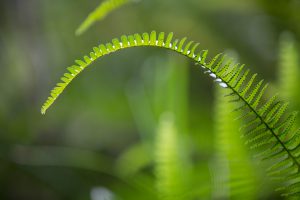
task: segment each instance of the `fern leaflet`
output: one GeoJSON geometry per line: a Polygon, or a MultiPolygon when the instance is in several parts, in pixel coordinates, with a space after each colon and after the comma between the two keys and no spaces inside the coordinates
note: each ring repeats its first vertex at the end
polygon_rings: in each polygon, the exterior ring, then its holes
{"type": "Polygon", "coordinates": [[[128,3],[133,2],[133,0],[106,0],[100,4],[95,10],[91,12],[88,16],[80,25],[77,29],[75,33],[76,35],[80,35],[83,33],[91,26],[97,21],[101,20],[107,16],[110,13],[120,7],[128,3]]]}

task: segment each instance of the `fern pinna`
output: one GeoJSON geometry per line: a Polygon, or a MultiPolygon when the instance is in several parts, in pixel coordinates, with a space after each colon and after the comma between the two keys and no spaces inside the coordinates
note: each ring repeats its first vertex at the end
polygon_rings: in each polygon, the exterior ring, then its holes
{"type": "Polygon", "coordinates": [[[80,25],[77,29],[75,33],[76,35],[80,35],[83,33],[91,26],[97,21],[99,21],[106,17],[108,14],[122,6],[126,4],[135,1],[133,0],[106,0],[102,2],[101,3],[95,10],[91,12],[88,16],[80,25]]]}
{"type": "Polygon", "coordinates": [[[255,81],[257,74],[251,75],[250,71],[240,64],[233,64],[231,60],[224,61],[226,55],[219,54],[208,62],[207,59],[208,50],[197,51],[198,44],[191,41],[186,43],[186,38],[173,40],[173,33],[169,33],[166,38],[163,32],[157,34],[154,30],[150,33],[136,34],[127,36],[123,35],[120,40],[116,38],[110,43],[102,44],[94,48],[90,54],[83,57],[83,60],[75,60],[76,64],[67,68],[69,72],[64,74],[61,80],[51,92],[51,94],[40,110],[44,114],[71,81],[83,70],[97,59],[103,56],[117,51],[123,49],[134,47],[149,46],[163,48],[171,50],[190,58],[203,68],[206,74],[210,76],[222,87],[227,89],[230,101],[240,104],[235,110],[242,110],[243,115],[241,117],[246,121],[243,126],[246,140],[250,147],[257,150],[257,156],[264,160],[270,161],[271,165],[268,171],[271,176],[283,180],[282,195],[289,196],[294,196],[300,194],[300,174],[299,170],[300,164],[300,142],[299,131],[294,131],[293,126],[296,115],[296,111],[288,115],[286,111],[288,104],[279,100],[276,95],[263,103],[264,94],[268,85],[262,81],[255,81]]]}

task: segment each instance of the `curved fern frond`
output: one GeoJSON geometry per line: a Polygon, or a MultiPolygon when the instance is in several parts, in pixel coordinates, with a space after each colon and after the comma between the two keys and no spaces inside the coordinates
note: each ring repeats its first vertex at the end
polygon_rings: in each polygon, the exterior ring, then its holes
{"type": "Polygon", "coordinates": [[[108,14],[122,6],[128,3],[134,2],[136,0],[106,0],[102,2],[101,3],[95,10],[91,12],[88,16],[80,25],[77,29],[75,33],[76,35],[80,35],[84,32],[92,25],[97,21],[99,21],[106,17],[108,14]]]}
{"type": "Polygon", "coordinates": [[[287,114],[286,109],[286,104],[278,99],[276,95],[271,98],[264,103],[262,101],[267,85],[261,81],[256,82],[256,74],[252,75],[243,65],[224,62],[224,55],[220,54],[215,57],[210,61],[206,60],[208,51],[201,51],[199,52],[195,50],[197,44],[189,44],[192,46],[187,49],[185,44],[186,38],[173,40],[173,33],[166,35],[162,32],[157,35],[155,31],[150,32],[152,33],[137,34],[121,37],[121,41],[118,39],[113,39],[111,43],[101,44],[97,47],[94,47],[92,52],[88,56],[84,56],[82,60],[75,60],[76,64],[67,68],[69,72],[64,74],[61,80],[51,92],[51,96],[47,100],[42,107],[41,112],[44,114],[71,81],[84,69],[97,59],[105,55],[112,53],[121,49],[143,46],[150,46],[169,49],[192,59],[207,71],[204,72],[211,76],[222,88],[228,88],[230,101],[240,104],[238,108],[244,112],[242,117],[247,121],[243,127],[246,133],[245,137],[251,149],[257,149],[263,159],[272,162],[277,171],[276,176],[284,179],[287,184],[283,187],[291,191],[283,194],[291,195],[300,193],[300,174],[299,170],[300,166],[300,137],[299,132],[293,130],[293,124],[297,113],[287,114]],[[280,166],[289,161],[293,164],[283,170],[280,166]],[[256,140],[252,140],[255,136],[256,140]]]}

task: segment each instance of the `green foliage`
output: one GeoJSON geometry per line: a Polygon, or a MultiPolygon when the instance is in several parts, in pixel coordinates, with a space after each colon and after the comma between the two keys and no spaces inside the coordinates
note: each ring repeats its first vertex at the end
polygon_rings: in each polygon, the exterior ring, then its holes
{"type": "Polygon", "coordinates": [[[298,109],[300,108],[300,95],[299,91],[298,82],[300,77],[299,60],[298,52],[296,47],[296,43],[292,35],[291,34],[286,32],[286,33],[282,34],[280,39],[279,50],[279,70],[278,75],[279,81],[279,85],[281,93],[285,98],[290,99],[293,106],[294,107],[298,109]]]}
{"type": "Polygon", "coordinates": [[[130,3],[134,1],[135,0],[104,0],[94,11],[90,13],[86,19],[82,22],[76,31],[76,35],[80,35],[83,33],[91,26],[97,21],[99,21],[106,17],[108,14],[122,6],[128,3],[130,3]]]}
{"type": "Polygon", "coordinates": [[[196,177],[205,171],[195,167],[200,164],[205,165],[205,162],[201,161],[192,163],[191,156],[193,149],[191,139],[191,135],[194,130],[189,128],[187,109],[188,111],[189,84],[188,63],[182,59],[174,57],[170,54],[164,62],[160,59],[156,62],[151,61],[148,67],[154,69],[155,73],[153,74],[154,82],[154,94],[149,94],[154,100],[154,108],[158,121],[156,132],[154,151],[155,155],[155,170],[157,191],[160,199],[185,199],[183,200],[207,197],[209,194],[206,187],[209,187],[209,178],[196,177]],[[203,191],[199,190],[200,187],[203,191]]]}
{"type": "Polygon", "coordinates": [[[258,178],[258,169],[256,169],[244,144],[244,140],[241,137],[239,129],[241,126],[241,122],[237,120],[233,120],[241,113],[231,111],[234,110],[234,104],[228,102],[224,95],[227,93],[219,88],[216,88],[215,103],[215,112],[214,119],[215,117],[216,147],[216,166],[214,166],[215,191],[213,195],[218,199],[258,199],[258,185],[260,182],[258,178]]]}
{"type": "Polygon", "coordinates": [[[181,63],[179,59],[175,59],[170,56],[167,62],[159,62],[160,66],[155,67],[154,84],[154,93],[153,97],[155,113],[159,122],[161,115],[165,112],[169,112],[173,113],[176,127],[180,133],[184,134],[188,132],[187,128],[188,120],[188,116],[187,112],[188,106],[188,81],[189,83],[188,69],[189,69],[186,62],[182,62],[181,63]]]}
{"type": "Polygon", "coordinates": [[[178,131],[175,124],[174,117],[171,113],[164,113],[161,118],[158,128],[157,133],[155,152],[155,159],[156,163],[155,168],[157,179],[157,189],[159,194],[159,198],[163,200],[181,200],[186,199],[185,195],[186,191],[185,179],[187,178],[183,160],[181,157],[181,151],[180,147],[182,147],[179,142],[178,131]]]}
{"type": "Polygon", "coordinates": [[[119,157],[116,166],[116,170],[118,174],[122,177],[126,177],[134,174],[138,172],[143,168],[151,163],[151,156],[148,155],[149,151],[146,151],[147,149],[145,145],[141,143],[139,143],[135,145],[132,145],[129,149],[125,150],[123,154],[119,157]]]}
{"type": "Polygon", "coordinates": [[[119,39],[113,39],[111,43],[101,44],[93,49],[89,56],[84,56],[84,61],[80,60],[74,61],[78,64],[67,68],[70,73],[65,73],[61,79],[62,81],[51,91],[51,95],[42,107],[41,111],[44,115],[46,111],[72,80],[84,69],[96,60],[96,59],[124,48],[143,46],[151,46],[169,49],[192,59],[199,65],[206,70],[205,73],[212,77],[220,86],[228,90],[228,96],[231,102],[235,102],[240,106],[235,110],[243,110],[243,115],[239,118],[243,118],[246,122],[243,128],[246,141],[251,149],[256,149],[258,153],[257,156],[263,160],[267,160],[271,165],[267,172],[273,177],[283,180],[283,187],[279,189],[286,189],[282,194],[288,196],[297,195],[300,191],[299,169],[300,165],[299,161],[300,149],[299,131],[293,131],[293,124],[297,113],[286,114],[287,104],[277,99],[276,95],[267,100],[265,103],[262,102],[267,85],[262,80],[257,83],[255,81],[257,74],[251,75],[249,69],[244,69],[244,65],[234,64],[229,60],[224,62],[225,56],[221,54],[216,55],[209,63],[207,60],[207,50],[199,52],[195,50],[198,44],[190,43],[185,44],[186,38],[179,40],[172,40],[173,34],[171,33],[167,35],[166,40],[163,31],[157,35],[154,30],[150,34],[146,33],[142,35],[137,34],[121,37],[121,43],[119,39]]]}
{"type": "MultiPolygon", "coordinates": [[[[187,100],[188,96],[188,68],[187,63],[170,56],[165,59],[154,57],[148,59],[142,67],[142,84],[137,84],[133,81],[128,88],[128,96],[137,127],[139,128],[139,132],[143,143],[147,144],[148,150],[147,154],[153,158],[155,177],[154,176],[156,194],[158,199],[193,199],[189,195],[195,195],[191,190],[187,191],[193,179],[190,175],[189,164],[190,160],[187,158],[190,148],[183,144],[183,137],[187,131],[187,120],[186,111],[188,104],[187,100]],[[148,119],[152,116],[155,120],[148,119]]],[[[125,164],[131,167],[137,163],[132,161],[125,164]]],[[[139,159],[138,153],[131,159],[139,159]]],[[[147,165],[150,165],[150,160],[147,165]]]]}

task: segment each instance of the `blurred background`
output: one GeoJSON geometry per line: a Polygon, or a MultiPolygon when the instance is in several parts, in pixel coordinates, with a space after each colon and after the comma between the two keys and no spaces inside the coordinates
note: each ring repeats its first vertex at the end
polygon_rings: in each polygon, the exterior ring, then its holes
{"type": "MultiPolygon", "coordinates": [[[[75,200],[150,199],[234,199],[216,185],[215,171],[220,169],[216,163],[219,145],[216,123],[216,88],[211,79],[191,61],[172,52],[154,48],[132,48],[101,58],[76,78],[44,116],[40,114],[40,108],[52,88],[68,66],[72,65],[74,60],[86,54],[95,46],[125,34],[148,32],[152,30],[168,32],[172,31],[179,38],[186,36],[190,39],[200,43],[200,49],[209,49],[211,56],[224,51],[255,72],[259,72],[259,78],[271,82],[273,91],[289,86],[283,86],[287,79],[282,80],[279,67],[287,62],[280,62],[280,41],[285,40],[295,46],[300,38],[300,0],[228,0],[224,1],[210,0],[143,0],[125,5],[112,13],[103,20],[95,24],[81,36],[75,36],[74,31],[84,19],[101,1],[97,0],[0,0],[0,142],[0,199],[71,199],[75,200]]],[[[265,182],[259,182],[258,187],[246,199],[281,199],[278,193],[273,192],[272,186],[265,188],[265,182]]],[[[298,110],[299,94],[295,94],[292,99],[294,108],[298,110]]]]}

